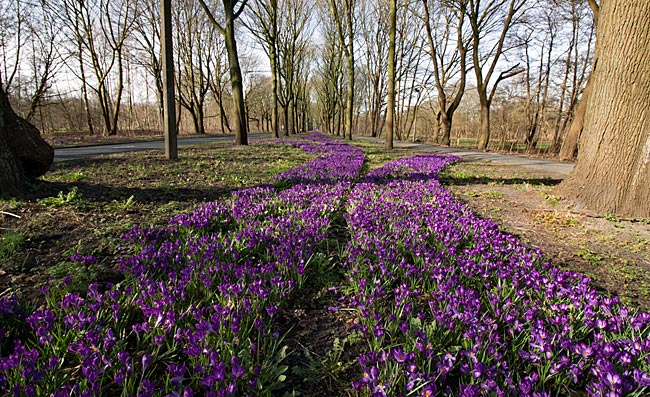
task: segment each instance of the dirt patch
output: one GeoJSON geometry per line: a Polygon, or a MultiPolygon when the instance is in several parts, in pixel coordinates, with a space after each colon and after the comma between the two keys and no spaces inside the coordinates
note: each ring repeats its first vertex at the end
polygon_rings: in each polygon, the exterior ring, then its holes
{"type": "Polygon", "coordinates": [[[650,221],[642,219],[622,219],[610,214],[600,214],[576,210],[572,204],[556,195],[553,188],[562,180],[563,175],[526,169],[521,167],[492,163],[464,162],[452,166],[444,173],[443,182],[473,210],[483,217],[494,219],[503,230],[515,235],[528,246],[540,249],[554,266],[582,273],[590,277],[595,287],[605,293],[619,296],[625,303],[646,311],[650,311],[650,221]]]}

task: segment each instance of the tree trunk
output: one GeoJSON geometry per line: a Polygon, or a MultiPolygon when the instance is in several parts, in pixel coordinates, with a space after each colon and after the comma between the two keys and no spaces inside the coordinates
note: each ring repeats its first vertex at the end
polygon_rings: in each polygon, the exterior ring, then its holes
{"type": "Polygon", "coordinates": [[[272,103],[271,124],[272,134],[274,138],[279,138],[278,125],[278,83],[277,69],[278,67],[277,54],[277,50],[274,44],[270,50],[271,57],[272,85],[272,103]]]}
{"type": "Polygon", "coordinates": [[[395,109],[395,83],[396,73],[395,69],[396,65],[395,61],[396,39],[396,0],[390,0],[390,6],[389,19],[390,23],[389,28],[389,39],[388,62],[388,88],[386,122],[386,134],[385,149],[392,151],[393,147],[394,117],[395,109]]]}
{"type": "MultiPolygon", "coordinates": [[[[560,149],[560,135],[563,115],[564,111],[564,107],[565,97],[567,89],[567,84],[569,76],[571,65],[571,47],[567,53],[567,58],[565,66],[565,71],[560,93],[560,100],[559,104],[557,108],[556,120],[554,128],[554,132],[552,144],[550,150],[551,153],[558,153],[560,149]]],[[[571,46],[573,45],[573,42],[571,42],[571,46]]]]}
{"type": "Polygon", "coordinates": [[[564,160],[573,159],[577,150],[577,145],[583,130],[585,114],[592,89],[593,81],[592,77],[595,71],[595,65],[587,80],[587,82],[581,98],[577,106],[575,114],[572,120],[571,125],[568,131],[561,147],[559,157],[564,160]]]}
{"type": "Polygon", "coordinates": [[[225,40],[228,55],[232,92],[232,96],[234,112],[234,120],[233,125],[235,133],[235,145],[248,145],[247,130],[247,121],[246,110],[244,100],[242,74],[238,56],[235,34],[234,17],[232,7],[226,7],[225,40]]]}
{"type": "MultiPolygon", "coordinates": [[[[95,134],[92,118],[89,99],[88,95],[87,82],[85,74],[85,70],[83,56],[83,43],[81,37],[77,35],[76,41],[77,43],[78,59],[80,71],[80,75],[82,83],[82,94],[86,119],[90,136],[95,134]]],[[[79,29],[78,25],[74,28],[78,31],[79,29]]],[[[78,24],[78,21],[75,22],[78,24]]]]}
{"type": "Polygon", "coordinates": [[[220,119],[221,133],[224,134],[226,133],[226,129],[230,134],[231,130],[225,109],[223,106],[223,94],[224,93],[220,92],[218,101],[220,119]]]}
{"type": "Polygon", "coordinates": [[[355,87],[354,89],[355,81],[354,60],[354,56],[355,55],[351,54],[347,56],[347,63],[348,81],[345,113],[345,129],[347,132],[347,136],[348,140],[352,140],[353,124],[354,103],[355,87]]]}
{"type": "Polygon", "coordinates": [[[42,139],[36,127],[17,115],[13,112],[0,80],[0,194],[16,195],[22,191],[26,181],[45,174],[53,162],[54,152],[51,146],[42,139]]]}
{"type": "Polygon", "coordinates": [[[284,124],[284,136],[289,136],[289,109],[288,105],[284,107],[283,106],[284,124]]]}
{"type": "Polygon", "coordinates": [[[450,142],[451,130],[453,118],[453,113],[448,113],[444,111],[440,111],[440,124],[442,128],[442,145],[446,146],[450,146],[450,142]]]}
{"type": "Polygon", "coordinates": [[[578,206],[585,206],[595,211],[650,218],[650,48],[647,44],[650,40],[650,20],[645,17],[650,14],[650,3],[645,0],[634,0],[618,1],[610,0],[601,4],[598,20],[596,48],[597,67],[592,71],[590,78],[591,91],[585,104],[584,131],[577,163],[573,172],[560,186],[560,193],[575,200],[578,206]]]}
{"type": "Polygon", "coordinates": [[[478,150],[486,150],[489,142],[490,136],[490,103],[487,101],[481,101],[480,106],[480,129],[478,139],[478,150]]]}
{"type": "Polygon", "coordinates": [[[205,114],[204,107],[203,103],[200,103],[197,107],[198,125],[197,134],[201,135],[205,135],[206,132],[205,127],[205,114]]]}

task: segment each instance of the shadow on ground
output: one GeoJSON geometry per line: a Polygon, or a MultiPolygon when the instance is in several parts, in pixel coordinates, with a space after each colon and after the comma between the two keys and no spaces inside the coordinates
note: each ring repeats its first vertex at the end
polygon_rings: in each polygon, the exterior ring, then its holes
{"type": "Polygon", "coordinates": [[[470,176],[459,177],[442,174],[439,179],[443,185],[450,185],[463,186],[477,184],[509,185],[519,185],[526,184],[536,186],[555,186],[562,182],[562,179],[547,178],[527,178],[515,177],[511,178],[505,177],[470,176]]]}

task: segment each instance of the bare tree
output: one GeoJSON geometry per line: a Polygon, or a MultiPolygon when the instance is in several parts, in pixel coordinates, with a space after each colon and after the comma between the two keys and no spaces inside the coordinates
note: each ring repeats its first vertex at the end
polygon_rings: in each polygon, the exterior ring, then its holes
{"type": "Polygon", "coordinates": [[[501,56],[510,49],[507,42],[511,28],[518,23],[523,13],[527,0],[491,0],[486,3],[479,0],[468,0],[467,14],[472,33],[472,55],[473,65],[477,82],[477,90],[480,106],[480,128],[478,142],[478,149],[483,150],[487,149],[490,137],[490,107],[499,83],[524,71],[518,64],[510,66],[500,72],[498,76],[493,80],[501,56]],[[492,36],[496,37],[493,43],[487,39],[492,36]]]}
{"type": "Polygon", "coordinates": [[[264,75],[255,75],[251,78],[246,91],[246,107],[249,120],[256,122],[258,131],[266,130],[270,129],[272,108],[272,77],[264,75]]]}
{"type": "Polygon", "coordinates": [[[128,0],[113,1],[105,0],[84,1],[80,0],[62,0],[63,15],[80,48],[79,54],[85,53],[88,58],[96,83],[90,86],[97,95],[102,115],[105,133],[109,135],[117,135],[121,103],[124,86],[124,70],[125,44],[134,24],[135,3],[128,0]]]}
{"type": "Polygon", "coordinates": [[[187,110],[192,118],[195,134],[205,134],[205,108],[211,85],[210,78],[216,72],[211,68],[220,61],[213,61],[214,57],[219,57],[221,36],[213,25],[206,20],[197,3],[192,0],[180,0],[178,5],[177,20],[176,25],[184,28],[176,30],[177,74],[178,100],[180,105],[187,110]]]}
{"type": "Polygon", "coordinates": [[[218,106],[220,127],[220,131],[224,133],[232,131],[230,125],[227,111],[225,107],[226,97],[229,93],[228,88],[229,82],[229,69],[227,51],[223,40],[217,40],[211,44],[216,45],[210,53],[209,61],[209,69],[211,72],[208,76],[208,83],[214,100],[218,106]]]}
{"type": "Polygon", "coordinates": [[[219,31],[223,35],[228,55],[234,114],[234,119],[235,143],[238,145],[248,145],[247,121],[244,97],[242,76],[235,34],[235,20],[240,17],[246,6],[248,0],[222,0],[224,19],[222,24],[217,20],[216,13],[207,5],[206,0],[199,0],[208,17],[211,22],[219,31]]]}
{"type": "Polygon", "coordinates": [[[133,31],[134,51],[133,62],[143,68],[149,75],[153,79],[155,87],[160,119],[162,122],[163,112],[163,91],[161,50],[160,43],[161,31],[159,22],[161,18],[160,13],[160,0],[139,0],[138,12],[134,21],[133,31]]]}
{"type": "Polygon", "coordinates": [[[271,129],[274,137],[278,139],[278,78],[279,70],[278,47],[278,37],[279,33],[278,22],[278,0],[255,0],[249,8],[251,15],[251,21],[247,26],[256,38],[263,43],[263,48],[270,60],[271,74],[271,92],[272,96],[271,117],[271,129]]]}
{"type": "Polygon", "coordinates": [[[94,121],[91,112],[91,104],[89,94],[89,84],[86,72],[87,63],[86,54],[85,37],[83,25],[84,18],[83,13],[83,4],[68,0],[63,0],[54,10],[63,27],[63,31],[67,39],[66,43],[69,47],[65,50],[69,56],[66,65],[69,71],[77,77],[81,84],[81,90],[86,123],[89,134],[94,135],[95,133],[94,121]],[[70,65],[70,60],[75,60],[77,65],[70,65]]]}
{"type": "Polygon", "coordinates": [[[285,13],[282,17],[283,21],[280,25],[278,40],[278,54],[280,61],[278,65],[278,74],[280,85],[278,98],[284,114],[285,134],[293,133],[297,131],[296,119],[298,110],[296,104],[297,99],[296,94],[299,88],[300,69],[307,58],[308,46],[307,28],[311,15],[311,9],[307,0],[287,0],[284,7],[285,13]]]}
{"type": "Polygon", "coordinates": [[[408,137],[415,125],[415,114],[423,98],[431,76],[423,66],[423,62],[426,54],[422,51],[425,41],[425,27],[420,23],[412,23],[413,12],[412,7],[417,3],[413,3],[408,6],[398,7],[396,18],[397,30],[399,37],[396,43],[396,102],[397,108],[394,133],[397,139],[400,140],[408,137]]]}
{"type": "Polygon", "coordinates": [[[315,87],[320,105],[321,121],[324,125],[325,129],[328,133],[335,133],[340,136],[341,130],[341,116],[344,110],[341,105],[343,98],[341,92],[343,88],[344,65],[344,57],[340,42],[339,42],[334,19],[329,10],[320,9],[321,26],[323,31],[324,42],[320,50],[318,66],[316,70],[315,87]]]}
{"type": "MultiPolygon", "coordinates": [[[[587,56],[584,57],[584,64],[580,72],[578,70],[578,57],[579,45],[575,46],[573,74],[573,87],[570,107],[573,111],[570,125],[562,144],[559,155],[563,159],[570,159],[575,156],[577,149],[578,141],[582,133],[585,113],[589,96],[592,89],[591,74],[589,73],[579,101],[578,96],[588,69],[588,64],[592,62],[592,69],[596,68],[597,59],[589,56],[591,52],[592,43],[592,39],[598,17],[598,7],[594,0],[589,0],[588,3],[593,13],[593,17],[588,17],[591,23],[589,25],[588,42],[586,48],[587,56]]],[[[580,34],[579,28],[581,20],[585,17],[580,17],[579,10],[576,9],[575,1],[572,1],[572,18],[575,36],[580,34]]]]}
{"type": "Polygon", "coordinates": [[[467,40],[464,36],[464,24],[467,4],[467,0],[460,0],[453,2],[422,0],[423,19],[427,34],[428,50],[432,62],[434,79],[438,100],[437,118],[442,131],[442,144],[449,147],[453,116],[459,106],[465,91],[467,70],[466,62],[467,46],[467,40]],[[434,20],[438,22],[436,27],[434,20]]]}
{"type": "Polygon", "coordinates": [[[347,89],[345,115],[345,131],[349,140],[352,139],[353,132],[354,101],[356,93],[355,90],[355,52],[354,48],[355,36],[354,16],[356,5],[356,0],[330,0],[330,8],[336,27],[337,35],[346,58],[347,74],[347,89]]]}
{"type": "Polygon", "coordinates": [[[314,56],[314,51],[313,47],[309,45],[309,41],[305,38],[299,48],[300,50],[297,54],[295,68],[295,80],[293,97],[294,119],[294,124],[299,132],[307,130],[307,122],[310,116],[309,111],[311,99],[308,94],[308,86],[312,70],[311,66],[314,56]]]}
{"type": "Polygon", "coordinates": [[[549,89],[551,77],[551,70],[558,31],[557,15],[552,7],[541,8],[530,18],[531,22],[526,25],[522,39],[525,65],[524,84],[526,88],[526,95],[525,110],[527,125],[524,140],[526,144],[527,150],[533,150],[537,145],[538,140],[543,133],[544,122],[546,117],[549,89]],[[544,24],[537,23],[542,20],[544,24]],[[532,49],[535,55],[531,54],[532,49]],[[536,61],[537,66],[533,65],[536,61]],[[535,56],[539,58],[534,60],[535,56]]]}
{"type": "Polygon", "coordinates": [[[386,2],[380,1],[365,0],[360,3],[362,9],[359,21],[365,59],[365,88],[364,95],[365,106],[369,120],[366,124],[371,136],[376,137],[380,136],[384,125],[384,112],[386,104],[387,86],[387,63],[388,59],[386,43],[389,39],[389,23],[383,16],[388,12],[386,2]]]}
{"type": "Polygon", "coordinates": [[[3,16],[0,20],[0,49],[2,53],[3,71],[9,78],[6,84],[6,91],[9,96],[16,96],[14,106],[19,114],[23,115],[28,122],[39,122],[35,119],[36,113],[46,99],[56,76],[64,65],[57,47],[60,41],[60,29],[48,4],[43,1],[31,3],[16,0],[13,7],[0,1],[0,12],[3,16]]]}
{"type": "Polygon", "coordinates": [[[388,151],[393,149],[393,142],[395,103],[395,92],[396,64],[395,60],[396,40],[396,26],[397,0],[390,0],[389,23],[389,38],[388,61],[388,89],[387,104],[386,127],[386,134],[385,147],[388,151]]]}
{"type": "Polygon", "coordinates": [[[4,85],[6,94],[9,95],[16,89],[15,84],[15,80],[19,73],[21,64],[20,60],[25,46],[29,39],[28,28],[28,20],[25,14],[26,4],[20,0],[13,2],[0,1],[0,49],[2,52],[2,72],[5,77],[4,85]]]}

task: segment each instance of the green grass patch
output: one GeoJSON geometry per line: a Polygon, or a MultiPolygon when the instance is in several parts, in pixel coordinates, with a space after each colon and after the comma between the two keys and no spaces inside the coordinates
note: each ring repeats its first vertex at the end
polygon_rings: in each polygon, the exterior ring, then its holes
{"type": "Polygon", "coordinates": [[[0,237],[0,261],[5,262],[9,261],[11,258],[21,250],[25,240],[24,235],[19,232],[10,231],[3,233],[0,237]]]}

